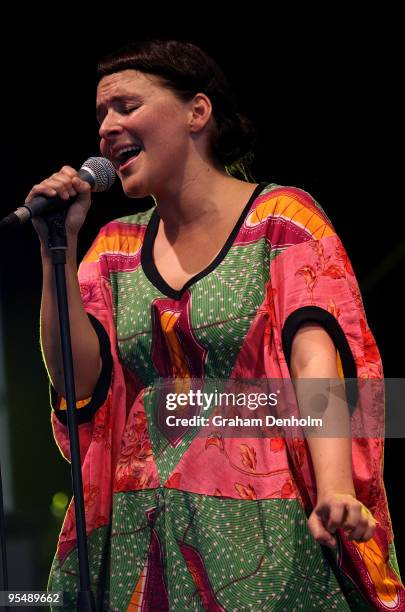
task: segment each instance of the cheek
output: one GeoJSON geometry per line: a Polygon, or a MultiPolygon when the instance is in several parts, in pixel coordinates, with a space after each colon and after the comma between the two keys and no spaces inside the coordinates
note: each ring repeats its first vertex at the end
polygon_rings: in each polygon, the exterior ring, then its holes
{"type": "Polygon", "coordinates": [[[107,150],[107,146],[104,140],[102,139],[101,138],[99,145],[99,149],[102,155],[105,156],[106,156],[107,150]]]}
{"type": "Polygon", "coordinates": [[[175,149],[182,146],[187,139],[187,128],[185,122],[184,117],[174,110],[163,107],[156,112],[150,115],[144,115],[142,123],[139,126],[139,132],[141,136],[145,133],[145,138],[155,145],[162,147],[166,150],[175,149]]]}
{"type": "Polygon", "coordinates": [[[188,141],[181,129],[172,129],[169,127],[166,129],[162,129],[159,134],[157,134],[154,143],[155,150],[168,161],[172,161],[177,164],[180,158],[181,160],[188,148],[188,141]]]}

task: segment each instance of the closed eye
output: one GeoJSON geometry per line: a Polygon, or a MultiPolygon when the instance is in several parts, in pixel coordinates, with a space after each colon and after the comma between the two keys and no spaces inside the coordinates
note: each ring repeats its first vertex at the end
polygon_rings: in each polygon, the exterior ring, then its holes
{"type": "MultiPolygon", "coordinates": [[[[128,99],[126,102],[119,97],[112,100],[112,108],[117,112],[121,114],[126,115],[130,114],[141,107],[143,104],[131,104],[128,99]]],[[[96,110],[96,117],[99,124],[101,125],[107,113],[106,105],[99,105],[96,110]]]]}
{"type": "Polygon", "coordinates": [[[125,107],[122,109],[121,110],[122,114],[129,114],[141,107],[138,105],[139,106],[135,106],[125,107]]]}

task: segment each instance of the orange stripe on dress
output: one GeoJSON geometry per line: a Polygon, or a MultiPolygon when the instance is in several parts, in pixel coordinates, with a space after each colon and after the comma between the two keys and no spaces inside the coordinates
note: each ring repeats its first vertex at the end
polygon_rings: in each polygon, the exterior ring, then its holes
{"type": "MultiPolygon", "coordinates": [[[[92,396],[89,397],[81,400],[76,401],[76,408],[79,409],[84,407],[89,404],[89,403],[92,398],[92,396]]],[[[61,395],[57,403],[57,409],[60,410],[67,410],[67,406],[66,399],[63,397],[61,395]]]]}
{"type": "Polygon", "coordinates": [[[377,598],[382,602],[387,609],[396,607],[398,603],[398,588],[403,586],[400,581],[389,575],[390,569],[385,562],[383,553],[376,539],[372,538],[366,542],[362,543],[353,542],[357,549],[363,561],[369,576],[376,589],[377,598]]]}
{"type": "Polygon", "coordinates": [[[262,223],[270,216],[282,218],[295,224],[308,231],[314,239],[319,239],[337,234],[332,226],[326,222],[322,212],[308,207],[287,195],[276,195],[261,203],[256,208],[246,219],[246,226],[253,227],[262,223]]]}
{"type": "MultiPolygon", "coordinates": [[[[191,372],[187,364],[187,360],[176,333],[175,326],[180,315],[180,313],[169,310],[166,310],[161,314],[160,319],[161,326],[169,353],[174,379],[173,392],[177,394],[190,392],[191,387],[191,372]]],[[[187,407],[178,407],[178,412],[185,411],[187,407]]]]}
{"type": "Polygon", "coordinates": [[[127,607],[127,612],[133,612],[141,610],[144,597],[144,589],[147,576],[148,564],[147,561],[140,575],[132,595],[129,603],[127,607]]]}
{"type": "Polygon", "coordinates": [[[174,373],[176,378],[185,379],[191,378],[191,373],[183,350],[176,333],[175,326],[180,315],[180,313],[169,310],[167,310],[162,313],[160,318],[161,326],[167,345],[174,373]]]}
{"type": "Polygon", "coordinates": [[[139,236],[118,234],[106,235],[102,235],[88,252],[82,261],[89,262],[94,262],[98,261],[101,255],[105,253],[113,253],[122,254],[128,256],[134,256],[140,249],[143,241],[139,236]]]}

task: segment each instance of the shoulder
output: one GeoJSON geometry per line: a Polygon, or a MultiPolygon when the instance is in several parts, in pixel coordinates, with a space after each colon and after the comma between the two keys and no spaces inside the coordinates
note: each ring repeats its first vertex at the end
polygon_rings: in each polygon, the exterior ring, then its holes
{"type": "Polygon", "coordinates": [[[259,226],[265,226],[266,237],[275,248],[283,248],[311,240],[317,240],[337,234],[336,233],[331,221],[322,207],[312,195],[299,187],[279,185],[271,182],[258,195],[246,221],[250,227],[259,226]]]}
{"type": "Polygon", "coordinates": [[[139,251],[142,244],[146,229],[155,207],[153,205],[150,209],[130,215],[115,219],[103,226],[100,230],[83,260],[85,262],[98,261],[102,255],[110,254],[133,255],[139,251]]]}

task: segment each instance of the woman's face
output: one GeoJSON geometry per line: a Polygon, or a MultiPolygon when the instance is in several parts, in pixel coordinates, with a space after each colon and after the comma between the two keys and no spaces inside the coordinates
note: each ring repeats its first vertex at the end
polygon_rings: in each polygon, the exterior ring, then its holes
{"type": "Polygon", "coordinates": [[[119,174],[125,193],[131,197],[143,197],[176,187],[184,169],[190,149],[190,133],[191,105],[178,99],[172,91],[164,87],[156,76],[142,73],[131,69],[118,72],[104,77],[100,80],[97,90],[97,116],[100,126],[100,150],[103,156],[111,160],[119,174]]]}

